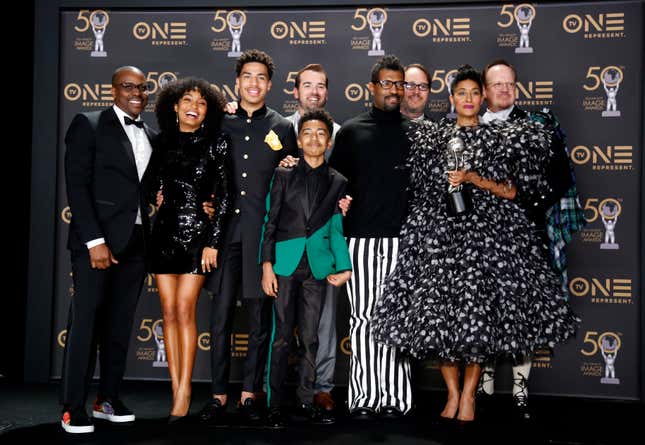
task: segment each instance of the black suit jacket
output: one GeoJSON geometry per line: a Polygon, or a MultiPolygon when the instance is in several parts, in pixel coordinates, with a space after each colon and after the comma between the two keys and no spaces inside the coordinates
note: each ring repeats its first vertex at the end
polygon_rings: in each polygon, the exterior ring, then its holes
{"type": "MultiPolygon", "coordinates": [[[[142,221],[145,235],[149,233],[148,205],[145,201],[147,183],[151,182],[147,174],[139,181],[132,146],[114,110],[110,108],[105,110],[78,114],[74,118],[66,134],[65,172],[68,201],[72,215],[69,231],[68,246],[70,250],[87,250],[86,242],[103,237],[111,251],[116,255],[125,248],[131,236],[136,221],[137,211],[141,210],[142,221]]],[[[156,132],[144,124],[144,129],[153,148],[155,144],[156,132]]]]}

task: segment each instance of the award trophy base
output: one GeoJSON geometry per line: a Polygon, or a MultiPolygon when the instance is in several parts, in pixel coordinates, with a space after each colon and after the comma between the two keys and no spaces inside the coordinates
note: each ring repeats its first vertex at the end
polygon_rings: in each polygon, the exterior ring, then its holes
{"type": "Polygon", "coordinates": [[[369,50],[368,52],[368,56],[382,56],[385,54],[383,50],[369,50]]]}
{"type": "Polygon", "coordinates": [[[601,378],[601,384],[620,384],[620,380],[617,378],[601,378]]]}
{"type": "Polygon", "coordinates": [[[157,368],[168,368],[168,363],[167,361],[163,362],[159,361],[155,361],[152,363],[152,367],[157,368]]]}
{"type": "Polygon", "coordinates": [[[463,215],[469,213],[472,208],[472,198],[469,189],[462,189],[462,190],[446,193],[446,198],[447,212],[449,216],[458,216],[463,215]]]}
{"type": "Polygon", "coordinates": [[[617,110],[618,111],[603,111],[602,113],[602,117],[619,117],[621,116],[621,112],[617,110]]]}
{"type": "Polygon", "coordinates": [[[515,49],[515,53],[518,54],[528,54],[533,53],[533,48],[531,47],[519,47],[515,49]]]}
{"type": "Polygon", "coordinates": [[[618,250],[619,248],[619,244],[615,243],[601,243],[600,248],[600,249],[607,250],[618,250]]]}
{"type": "Polygon", "coordinates": [[[107,57],[107,52],[103,51],[92,51],[91,53],[91,57],[107,57]]]}
{"type": "Polygon", "coordinates": [[[242,54],[241,52],[237,51],[229,51],[227,54],[228,57],[231,58],[237,58],[241,56],[242,54]]]}

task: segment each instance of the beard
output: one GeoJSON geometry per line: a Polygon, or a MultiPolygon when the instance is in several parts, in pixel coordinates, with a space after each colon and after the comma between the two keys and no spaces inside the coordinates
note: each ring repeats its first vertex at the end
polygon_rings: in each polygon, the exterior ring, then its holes
{"type": "Polygon", "coordinates": [[[388,111],[388,112],[392,111],[399,110],[401,102],[401,98],[397,95],[389,95],[384,98],[384,103],[383,107],[384,111],[388,111]],[[395,103],[390,103],[387,101],[391,98],[396,98],[399,100],[395,103]]]}

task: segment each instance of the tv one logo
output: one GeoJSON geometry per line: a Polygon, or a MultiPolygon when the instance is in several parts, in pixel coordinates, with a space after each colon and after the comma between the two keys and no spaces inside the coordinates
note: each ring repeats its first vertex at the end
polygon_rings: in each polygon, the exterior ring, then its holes
{"type": "Polygon", "coordinates": [[[160,23],[154,22],[149,23],[142,21],[135,24],[132,29],[134,37],[139,40],[147,40],[149,39],[153,41],[171,40],[185,40],[187,37],[187,22],[164,22],[160,23]]]}
{"type": "Polygon", "coordinates": [[[273,38],[280,40],[287,38],[292,39],[325,39],[326,35],[326,23],[323,19],[318,21],[309,21],[297,22],[291,21],[288,23],[284,21],[277,21],[272,24],[270,28],[270,32],[273,38]]]}
{"type": "Polygon", "coordinates": [[[601,297],[632,298],[632,280],[624,278],[593,278],[575,277],[569,281],[569,289],[572,295],[576,297],[601,297]]]}
{"type": "Polygon", "coordinates": [[[562,25],[565,32],[572,34],[582,31],[586,33],[608,33],[610,32],[621,33],[625,30],[624,23],[624,19],[625,13],[603,13],[595,15],[589,14],[580,15],[578,14],[569,14],[562,20],[562,25]]]}
{"type": "Polygon", "coordinates": [[[365,101],[366,103],[371,102],[372,98],[371,93],[368,88],[366,84],[362,85],[358,83],[350,83],[345,89],[345,96],[348,101],[353,102],[365,101]]]}
{"type": "Polygon", "coordinates": [[[615,145],[601,146],[593,145],[589,146],[581,145],[577,145],[571,149],[570,155],[571,161],[578,165],[587,165],[591,164],[594,170],[632,170],[633,146],[629,145],[615,145]]]}
{"type": "Polygon", "coordinates": [[[470,18],[465,17],[463,18],[451,18],[441,19],[435,18],[431,20],[426,18],[419,18],[413,23],[412,28],[414,35],[421,38],[429,36],[438,37],[457,37],[468,38],[470,35],[470,18]]]}
{"type": "Polygon", "coordinates": [[[112,101],[113,99],[111,91],[112,85],[108,83],[106,84],[92,83],[77,83],[73,82],[65,85],[63,92],[65,99],[71,102],[79,100],[88,101],[112,101]]]}
{"type": "Polygon", "coordinates": [[[230,85],[226,84],[217,85],[215,84],[211,84],[212,88],[213,87],[224,96],[227,102],[234,101],[239,101],[239,94],[238,90],[236,86],[231,87],[230,85]]]}
{"type": "Polygon", "coordinates": [[[534,99],[538,100],[547,99],[553,99],[554,91],[554,81],[537,81],[519,82],[516,83],[517,89],[517,95],[518,99],[534,99]]]}

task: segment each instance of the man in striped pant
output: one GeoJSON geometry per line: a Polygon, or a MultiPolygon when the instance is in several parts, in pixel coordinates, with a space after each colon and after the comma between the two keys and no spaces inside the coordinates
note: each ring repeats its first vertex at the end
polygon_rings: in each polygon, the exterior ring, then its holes
{"type": "Polygon", "coordinates": [[[405,129],[406,121],[399,112],[404,86],[404,69],[395,56],[385,56],[374,65],[368,87],[373,95],[373,104],[370,110],[347,121],[338,132],[329,164],[348,179],[348,194],[353,197],[352,206],[345,219],[345,227],[354,273],[347,285],[351,311],[350,322],[351,357],[348,400],[350,412],[357,418],[369,418],[377,414],[386,417],[400,417],[412,408],[412,399],[409,362],[393,348],[376,343],[371,335],[370,322],[373,308],[381,293],[384,279],[394,268],[396,263],[399,231],[405,216],[408,173],[404,166],[408,145],[405,129]]]}

